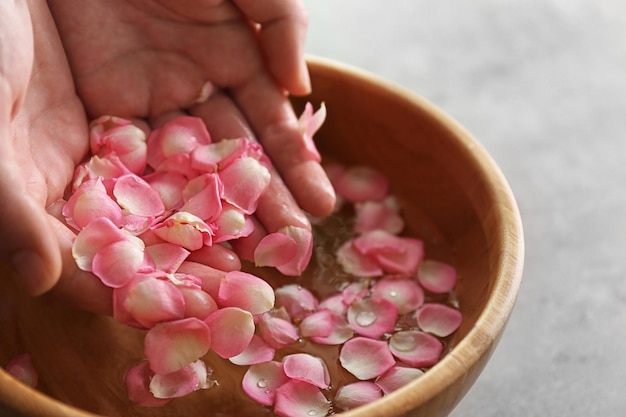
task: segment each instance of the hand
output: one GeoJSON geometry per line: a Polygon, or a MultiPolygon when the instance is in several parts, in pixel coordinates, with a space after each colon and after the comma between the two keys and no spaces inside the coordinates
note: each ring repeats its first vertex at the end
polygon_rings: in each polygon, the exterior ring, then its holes
{"type": "Polygon", "coordinates": [[[49,3],[62,38],[78,90],[90,117],[94,118],[104,114],[146,120],[154,127],[178,112],[185,111],[204,118],[215,138],[248,136],[259,139],[295,198],[295,202],[280,180],[274,182],[271,195],[262,202],[258,216],[268,230],[273,231],[288,224],[311,227],[296,203],[315,216],[329,215],[334,205],[334,193],[320,165],[298,146],[301,134],[285,91],[296,94],[306,94],[310,89],[303,51],[306,28],[306,13],[297,0],[271,0],[260,2],[253,0],[220,1],[216,0],[108,0],[50,0],[49,3]],[[219,90],[204,103],[196,104],[201,88],[208,80],[219,90]]]}
{"type": "Polygon", "coordinates": [[[70,251],[73,233],[45,210],[62,199],[65,190],[72,177],[74,168],[88,150],[87,123],[81,103],[76,95],[67,63],[53,22],[45,2],[35,0],[27,2],[0,2],[0,199],[0,252],[5,261],[19,272],[23,286],[32,294],[41,294],[54,286],[62,273],[67,277],[59,288],[59,293],[87,295],[93,310],[106,310],[106,303],[100,303],[104,298],[95,294],[91,297],[92,290],[99,294],[100,289],[95,279],[81,279],[83,274],[76,269],[70,251]],[[30,20],[37,22],[37,30],[33,31],[30,20]]]}

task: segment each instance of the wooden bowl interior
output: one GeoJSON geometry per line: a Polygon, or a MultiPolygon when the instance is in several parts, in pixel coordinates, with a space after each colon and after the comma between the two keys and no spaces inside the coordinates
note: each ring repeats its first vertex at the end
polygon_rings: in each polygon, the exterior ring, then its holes
{"type": "MultiPolygon", "coordinates": [[[[521,226],[514,200],[498,169],[481,147],[461,128],[428,103],[397,88],[354,70],[312,59],[310,63],[314,94],[293,103],[300,110],[305,101],[312,101],[316,107],[324,100],[328,110],[327,120],[315,139],[324,156],[348,165],[363,164],[377,168],[389,177],[393,193],[399,199],[407,225],[407,234],[425,240],[427,257],[453,263],[459,270],[459,282],[456,292],[464,318],[461,327],[450,340],[451,351],[437,366],[417,380],[382,400],[349,412],[345,416],[356,416],[446,415],[469,388],[484,366],[509,316],[519,284],[523,251],[521,226]]],[[[133,405],[126,398],[123,377],[127,368],[141,359],[143,333],[120,325],[108,318],[70,310],[49,297],[30,299],[10,284],[10,279],[3,277],[0,281],[0,364],[5,364],[13,355],[24,351],[29,352],[40,375],[38,391],[22,386],[0,369],[0,415],[85,417],[90,415],[129,416],[208,415],[213,399],[231,405],[224,410],[237,417],[247,410],[226,382],[220,389],[195,394],[159,409],[147,409],[133,405]]],[[[236,385],[241,372],[233,371],[231,384],[236,385]]]]}

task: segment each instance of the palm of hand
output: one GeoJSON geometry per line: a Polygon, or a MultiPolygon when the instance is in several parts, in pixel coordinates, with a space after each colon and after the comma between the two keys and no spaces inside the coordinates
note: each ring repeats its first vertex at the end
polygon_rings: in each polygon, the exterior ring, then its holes
{"type": "Polygon", "coordinates": [[[253,32],[247,22],[229,1],[210,8],[203,1],[190,4],[173,2],[165,5],[155,2],[133,2],[121,1],[107,2],[93,1],[78,12],[75,4],[65,1],[52,1],[51,5],[70,61],[79,93],[91,117],[97,117],[106,113],[124,117],[147,118],[157,117],[165,113],[191,107],[207,79],[221,88],[237,91],[257,82],[263,64],[253,32]]]}

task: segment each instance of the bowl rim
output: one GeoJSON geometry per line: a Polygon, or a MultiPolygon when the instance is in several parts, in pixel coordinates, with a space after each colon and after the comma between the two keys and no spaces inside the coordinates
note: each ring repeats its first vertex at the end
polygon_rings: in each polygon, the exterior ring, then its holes
{"type": "MultiPolygon", "coordinates": [[[[363,69],[333,59],[307,54],[306,58],[310,70],[323,69],[341,72],[366,82],[376,84],[395,96],[426,112],[454,137],[459,139],[467,154],[487,174],[484,178],[488,183],[488,189],[498,208],[495,213],[502,227],[497,230],[502,247],[502,253],[494,267],[498,270],[497,278],[490,291],[487,302],[473,327],[436,365],[415,380],[376,401],[339,414],[346,417],[373,416],[386,417],[392,411],[396,413],[406,413],[442,393],[455,382],[464,378],[467,370],[485,355],[490,356],[512,312],[521,283],[524,257],[524,242],[522,222],[518,207],[511,189],[500,169],[485,149],[465,128],[431,102],[401,86],[363,69]]],[[[17,381],[0,367],[0,393],[4,394],[0,403],[0,411],[3,405],[26,416],[47,415],[51,417],[103,417],[97,414],[72,406],[17,381]]],[[[461,394],[454,404],[460,400],[461,394]]]]}

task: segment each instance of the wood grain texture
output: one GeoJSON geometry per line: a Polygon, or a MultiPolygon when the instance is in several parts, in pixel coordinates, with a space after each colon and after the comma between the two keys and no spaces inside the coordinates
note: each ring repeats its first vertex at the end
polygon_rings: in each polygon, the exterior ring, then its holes
{"type": "MultiPolygon", "coordinates": [[[[445,416],[452,410],[484,368],[503,331],[514,304],[521,280],[524,251],[522,225],[514,197],[496,164],[471,135],[428,102],[396,86],[356,69],[322,59],[309,57],[313,91],[312,96],[293,101],[299,112],[306,100],[318,106],[323,100],[328,108],[328,119],[316,137],[323,156],[348,164],[366,164],[381,170],[390,178],[393,193],[398,197],[407,223],[407,233],[425,240],[427,256],[453,263],[459,271],[457,294],[464,317],[461,327],[451,339],[452,348],[443,359],[423,376],[381,400],[342,414],[347,417],[445,416]]],[[[239,400],[238,379],[243,371],[233,366],[217,367],[216,371],[225,379],[219,388],[197,393],[158,409],[147,409],[133,405],[127,400],[122,380],[126,369],[141,358],[143,333],[120,325],[111,319],[71,310],[49,297],[29,298],[13,287],[5,269],[0,280],[0,365],[21,351],[30,352],[41,377],[37,391],[23,386],[0,369],[0,415],[32,417],[145,416],[211,416],[216,402],[222,404],[224,415],[252,416],[253,404],[239,400]]]]}

